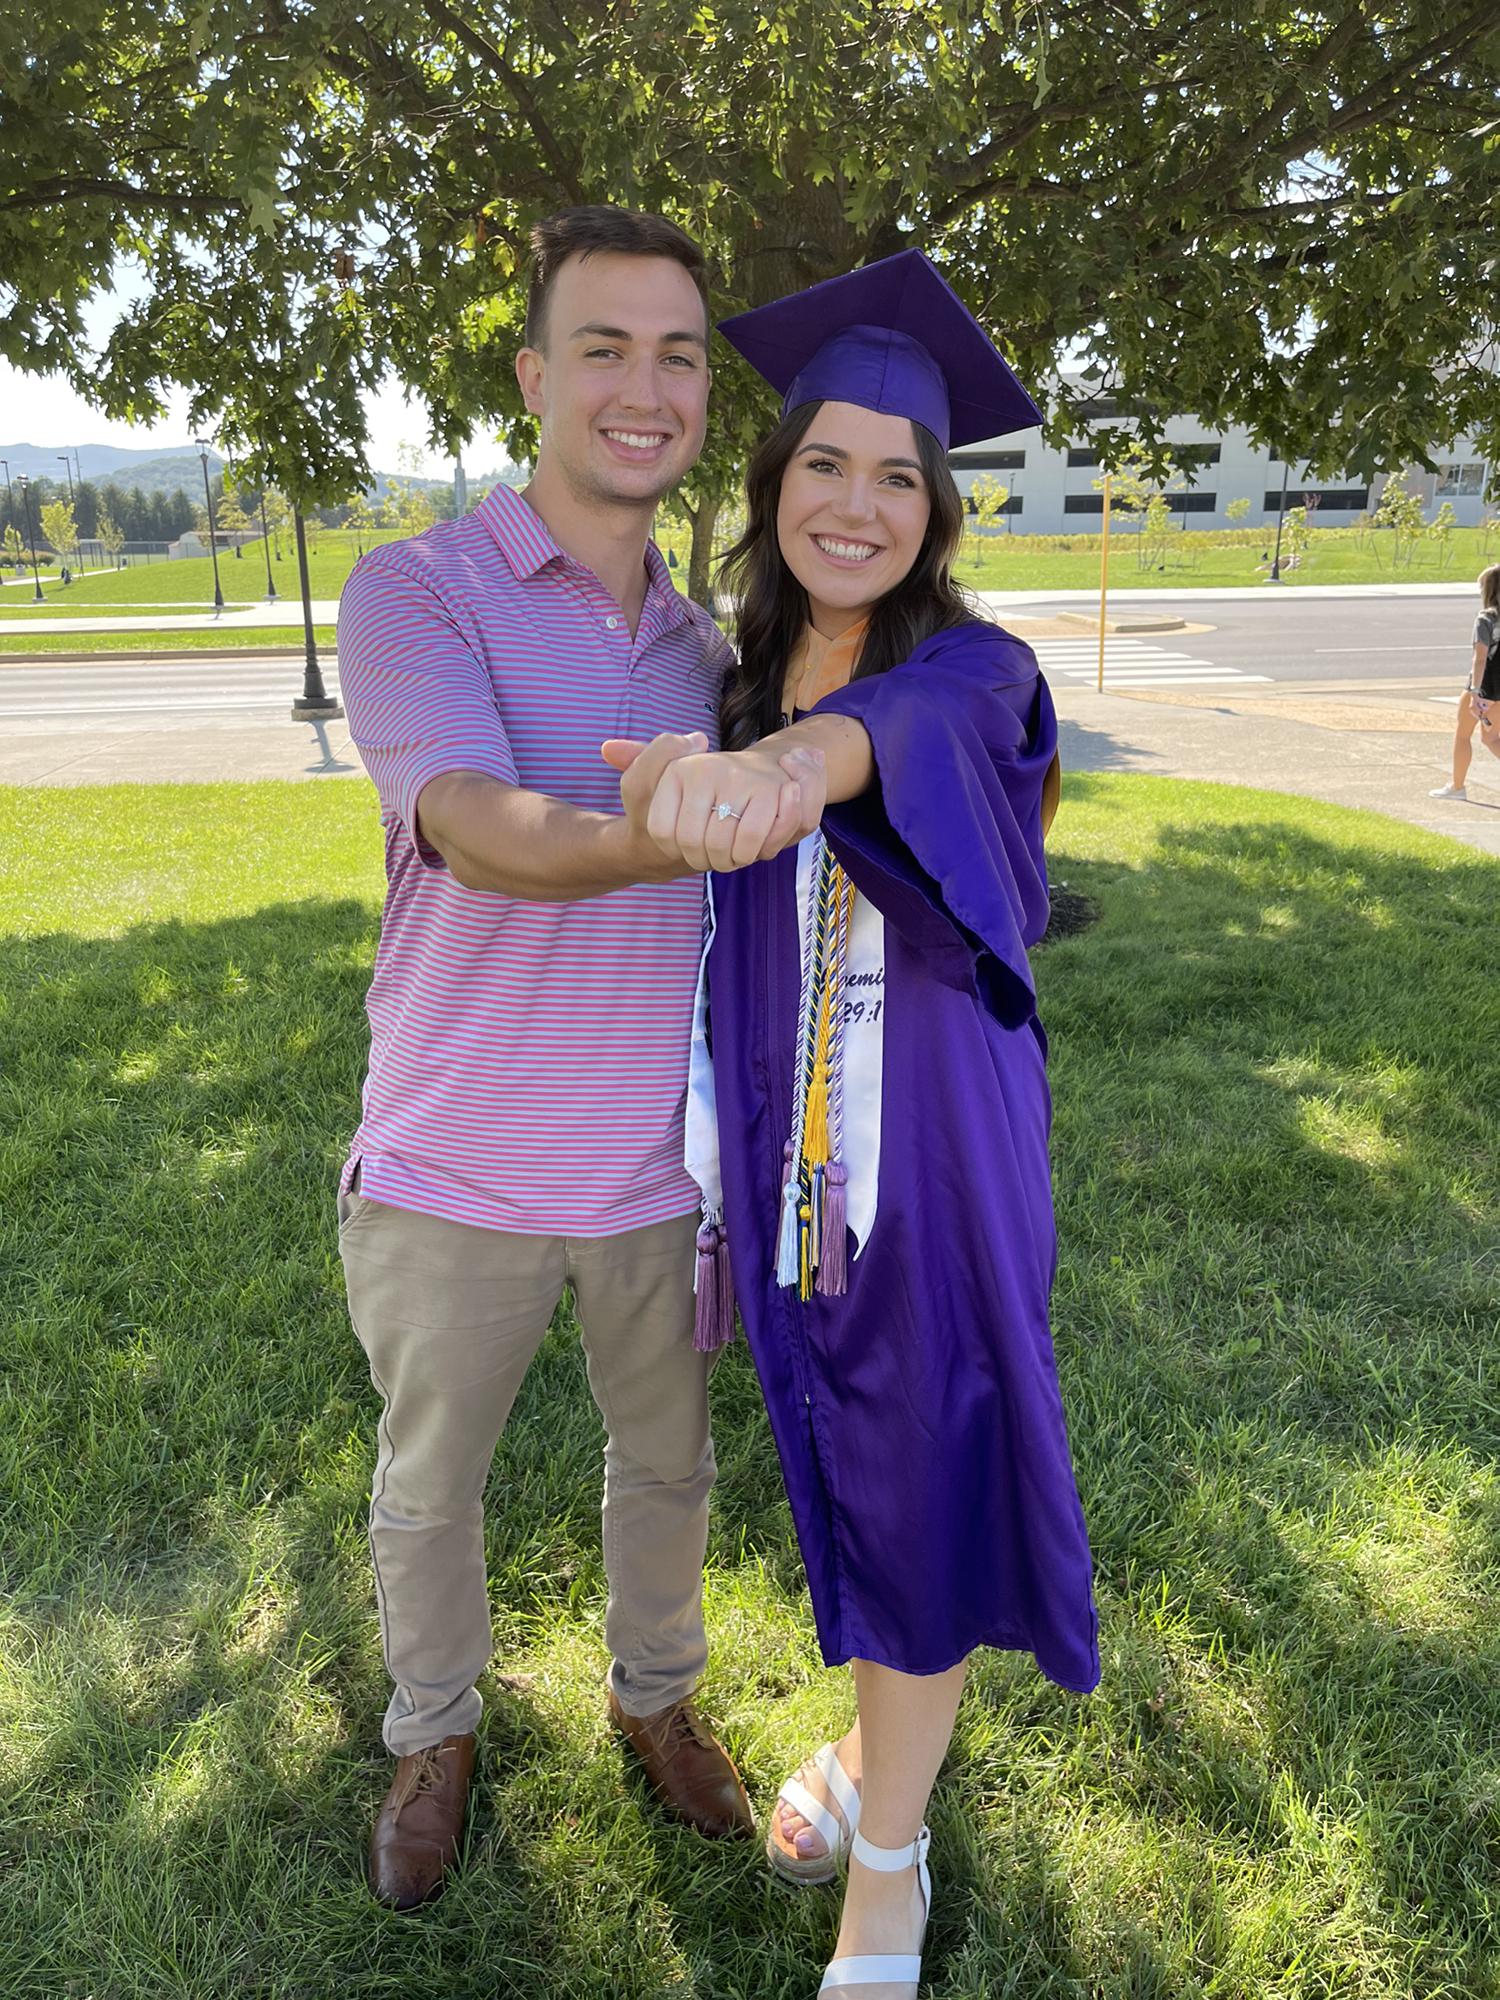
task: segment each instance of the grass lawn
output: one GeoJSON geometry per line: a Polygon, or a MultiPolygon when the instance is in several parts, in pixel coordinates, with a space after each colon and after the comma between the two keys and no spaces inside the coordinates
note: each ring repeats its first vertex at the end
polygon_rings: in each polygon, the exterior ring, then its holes
{"type": "MultiPolygon", "coordinates": [[[[377,1405],[344,1318],[330,1186],[356,1111],[379,892],[379,830],[367,787],[260,784],[0,793],[0,1521],[0,1988],[8,2000],[415,2000],[809,2000],[835,1935],[835,1899],[772,1888],[756,1847],[707,1847],[654,1812],[603,1725],[598,1427],[565,1310],[526,1385],[493,1472],[488,1545],[498,1637],[465,1876],[422,1916],[379,1913],[360,1887],[366,1827],[387,1779],[377,1731],[385,1697],[362,1527],[377,1405]]],[[[1121,776],[1071,779],[1054,835],[1053,873],[1102,906],[1098,926],[1039,955],[1056,1105],[1057,1347],[1097,1566],[1105,1681],[1092,1699],[1063,1695],[1015,1656],[981,1655],[934,1805],[936,1902],[927,1962],[933,2000],[1494,2000],[1500,1897],[1500,1210],[1493,1028],[1497,902],[1494,861],[1389,821],[1266,794],[1121,776]]],[[[763,1809],[790,1766],[848,1716],[847,1680],[818,1666],[793,1538],[751,1368],[737,1346],[715,1377],[720,1480],[707,1585],[714,1654],[706,1694],[763,1809]]]]}
{"type": "MultiPolygon", "coordinates": [[[[1495,535],[1476,529],[1455,529],[1447,562],[1440,562],[1434,549],[1419,546],[1415,562],[1392,568],[1387,531],[1372,536],[1362,550],[1345,531],[1312,530],[1307,553],[1298,567],[1284,572],[1279,584],[1269,585],[1261,558],[1274,548],[1274,520],[1262,540],[1220,546],[1210,532],[1173,533],[1167,544],[1165,566],[1141,568],[1135,530],[1111,534],[1109,592],[1167,588],[1254,587],[1269,590],[1328,584],[1375,584],[1394,587],[1412,583],[1472,582],[1484,566],[1500,558],[1495,535]]],[[[977,562],[972,538],[961,555],[956,573],[965,584],[980,590],[1098,589],[1100,553],[1066,545],[1078,538],[1012,536],[1001,533],[982,537],[977,562]]]]}
{"type": "MultiPolygon", "coordinates": [[[[304,643],[301,626],[157,632],[132,630],[110,633],[86,633],[73,636],[39,630],[35,636],[0,634],[0,663],[8,656],[29,657],[46,654],[134,653],[147,660],[164,652],[225,652],[272,647],[301,655],[304,643]]],[[[315,644],[332,649],[337,629],[330,624],[314,626],[315,644]]]]}
{"type": "MultiPolygon", "coordinates": [[[[1392,569],[1384,532],[1362,551],[1341,531],[1313,531],[1308,557],[1282,579],[1288,588],[1321,583],[1397,584],[1471,579],[1497,557],[1496,539],[1475,528],[1454,529],[1449,561],[1440,565],[1433,550],[1420,548],[1415,563],[1392,569]]],[[[1074,546],[1080,537],[993,534],[967,545],[957,568],[961,581],[979,590],[1097,588],[1099,553],[1074,546]]],[[[214,579],[208,557],[138,566],[122,572],[88,572],[67,589],[48,584],[46,605],[32,611],[38,619],[171,604],[212,608],[214,579]]],[[[1140,569],[1132,529],[1112,536],[1110,591],[1168,587],[1261,586],[1265,579],[1257,570],[1263,544],[1217,546],[1211,534],[1191,532],[1173,536],[1166,568],[1140,569]]],[[[356,541],[347,531],[325,530],[308,564],[313,597],[336,598],[356,558],[356,541]]],[[[261,601],[265,571],[260,542],[244,545],[244,557],[220,556],[220,582],[226,601],[236,605],[261,601]]],[[[281,598],[295,599],[299,589],[295,561],[287,557],[272,568],[281,598]]],[[[0,592],[0,615],[25,609],[20,592],[0,592]]],[[[686,569],[673,572],[680,587],[686,588],[686,569]]],[[[1275,536],[1273,522],[1263,545],[1268,551],[1275,536]]]]}

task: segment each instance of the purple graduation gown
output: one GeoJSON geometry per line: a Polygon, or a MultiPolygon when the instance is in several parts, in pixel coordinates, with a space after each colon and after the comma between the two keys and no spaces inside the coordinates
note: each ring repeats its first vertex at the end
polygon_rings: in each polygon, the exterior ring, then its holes
{"type": "Polygon", "coordinates": [[[877,777],[862,797],[827,810],[823,829],[855,886],[885,917],[886,959],[879,1203],[869,1240],[850,1263],[847,1295],[803,1302],[773,1280],[784,1141],[790,1129],[799,983],[794,851],[713,881],[718,926],[708,960],[708,1000],[726,1224],[739,1307],[765,1396],[805,1565],[821,1648],[830,1666],[857,1657],[915,1674],[943,1672],[981,1645],[1030,1651],[1049,1678],[1072,1690],[1092,1690],[1100,1673],[1087,1537],[1074,1480],[1047,1318],[1056,1251],[1048,1155],[1050,1100],[1026,947],[1043,933],[1048,909],[1039,815],[1042,784],[1056,746],[1055,711],[1029,647],[977,620],[933,636],[903,664],[827,695],[813,712],[855,716],[871,735],[877,777]]]}

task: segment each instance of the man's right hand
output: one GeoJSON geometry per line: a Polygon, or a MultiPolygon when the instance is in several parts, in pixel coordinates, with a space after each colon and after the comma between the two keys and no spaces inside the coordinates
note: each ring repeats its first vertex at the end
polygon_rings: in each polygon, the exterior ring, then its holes
{"type": "Polygon", "coordinates": [[[779,760],[755,752],[708,754],[706,738],[696,733],[687,737],[663,735],[646,744],[628,739],[611,739],[600,746],[605,761],[622,773],[621,796],[633,834],[649,842],[674,873],[733,870],[773,856],[808,832],[822,814],[821,760],[799,755],[779,760]],[[727,779],[739,804],[731,819],[721,822],[711,815],[719,784],[727,779]],[[688,800],[672,766],[689,759],[694,776],[688,800]]]}

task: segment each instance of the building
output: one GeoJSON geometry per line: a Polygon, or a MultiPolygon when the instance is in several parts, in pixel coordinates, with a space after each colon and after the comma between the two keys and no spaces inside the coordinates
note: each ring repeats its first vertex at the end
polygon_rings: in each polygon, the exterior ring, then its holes
{"type": "MultiPolygon", "coordinates": [[[[1215,433],[1192,417],[1168,425],[1167,438],[1197,464],[1181,481],[1184,490],[1167,494],[1168,505],[1186,528],[1234,526],[1224,509],[1237,498],[1250,498],[1251,506],[1242,526],[1274,525],[1285,488],[1285,506],[1310,505],[1319,526],[1345,526],[1379,506],[1383,475],[1368,485],[1355,479],[1314,479],[1300,462],[1287,465],[1240,428],[1215,433]]],[[[987,472],[1009,488],[1004,524],[1016,532],[1047,535],[1098,532],[1103,498],[1093,482],[1101,477],[1097,453],[1082,444],[1062,449],[1044,444],[1039,428],[953,450],[948,459],[961,493],[967,494],[979,474],[987,472]]],[[[1491,470],[1477,447],[1464,440],[1451,449],[1431,449],[1437,472],[1414,471],[1407,482],[1422,495],[1429,520],[1444,500],[1451,501],[1458,525],[1477,526],[1487,512],[1484,497],[1491,470]]],[[[1128,420],[1128,412],[1112,397],[1100,394],[1081,406],[1083,415],[1101,421],[1128,420]]]]}

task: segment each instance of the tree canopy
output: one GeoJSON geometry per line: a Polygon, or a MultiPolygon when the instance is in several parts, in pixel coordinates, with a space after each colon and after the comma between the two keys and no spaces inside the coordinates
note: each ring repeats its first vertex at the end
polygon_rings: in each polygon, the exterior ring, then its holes
{"type": "MultiPolygon", "coordinates": [[[[1088,413],[1053,373],[1064,352],[1079,357],[1151,442],[1177,411],[1251,430],[1319,472],[1373,474],[1465,432],[1500,459],[1492,314],[1497,272],[1500,10],[1486,0],[1149,0],[1131,8],[1074,0],[795,0],[764,13],[748,0],[373,0],[152,0],[75,0],[66,11],[24,5],[0,16],[0,351],[25,368],[61,368],[112,414],[147,414],[162,383],[182,382],[241,470],[306,501],[344,496],[368,477],[359,395],[390,367],[427,406],[434,442],[455,450],[476,422],[493,421],[519,456],[532,435],[512,381],[527,227],[557,205],[605,199],[668,212],[706,242],[726,309],[751,304],[913,244],[933,255],[1049,405],[1052,435],[1076,434],[1088,413]],[[124,266],[141,289],[98,356],[82,338],[84,308],[124,266]]],[[[771,413],[768,393],[721,349],[713,445],[696,484],[719,493],[771,413]]],[[[1106,460],[1124,445],[1095,431],[1106,460]]]]}

